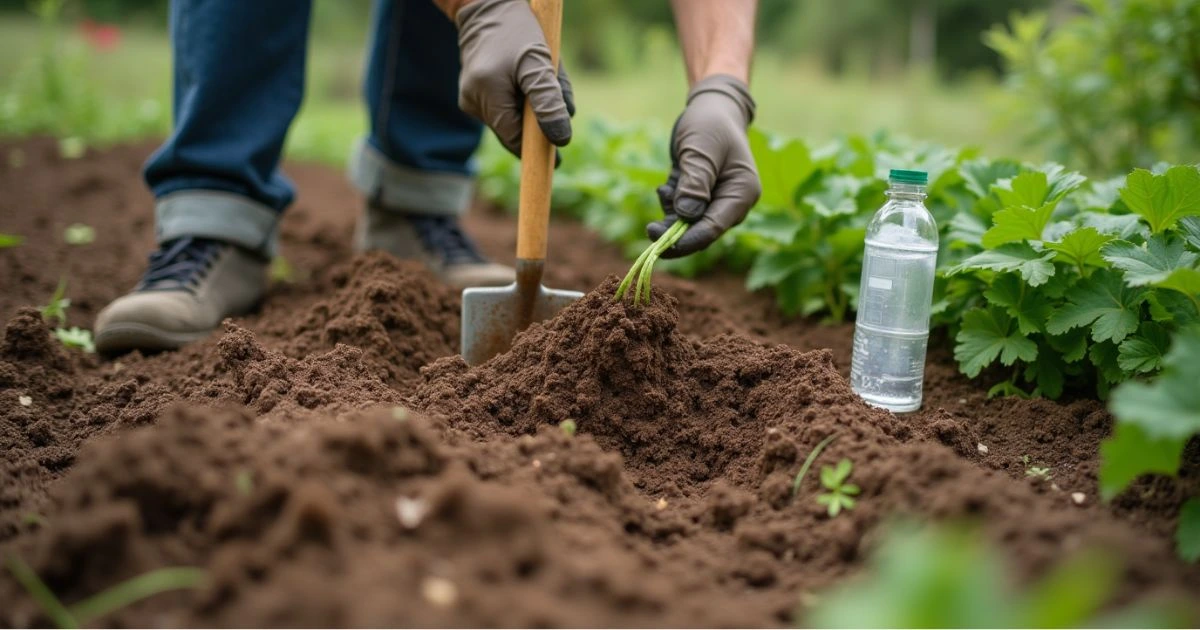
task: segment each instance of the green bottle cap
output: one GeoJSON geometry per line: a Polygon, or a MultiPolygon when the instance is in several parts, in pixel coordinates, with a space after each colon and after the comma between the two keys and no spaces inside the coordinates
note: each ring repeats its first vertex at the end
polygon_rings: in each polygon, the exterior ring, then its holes
{"type": "Polygon", "coordinates": [[[928,185],[928,174],[924,171],[914,170],[892,169],[889,174],[889,180],[897,184],[920,185],[928,185]]]}

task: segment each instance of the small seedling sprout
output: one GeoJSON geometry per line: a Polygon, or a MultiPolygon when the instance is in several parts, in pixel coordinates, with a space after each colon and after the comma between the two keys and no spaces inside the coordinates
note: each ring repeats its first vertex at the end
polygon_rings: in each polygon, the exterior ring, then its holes
{"type": "Polygon", "coordinates": [[[9,555],[6,562],[7,568],[58,628],[78,628],[139,601],[166,591],[200,587],[206,578],[205,572],[200,569],[191,567],[176,567],[157,569],[132,578],[68,607],[63,604],[59,599],[26,563],[15,555],[9,555]]]}
{"type": "Polygon", "coordinates": [[[66,280],[64,276],[59,281],[55,290],[50,299],[49,303],[40,307],[40,311],[44,320],[48,322],[55,321],[60,325],[66,323],[66,309],[70,306],[71,302],[69,298],[65,297],[66,285],[66,280]]]}
{"type": "Polygon", "coordinates": [[[836,434],[831,434],[825,438],[815,446],[806,458],[800,470],[794,479],[792,486],[792,495],[795,496],[799,491],[801,484],[809,469],[823,450],[836,439],[836,434]]]}
{"type": "Polygon", "coordinates": [[[849,459],[843,458],[837,463],[836,467],[823,466],[821,472],[821,483],[829,492],[816,496],[816,502],[826,506],[828,515],[832,518],[836,517],[844,510],[852,510],[856,505],[856,500],[851,497],[860,494],[859,486],[846,483],[853,470],[853,464],[849,459]]]}
{"type": "Polygon", "coordinates": [[[3,233],[0,233],[0,249],[15,247],[19,245],[24,241],[24,237],[19,235],[3,233]]]}
{"type": "Polygon", "coordinates": [[[567,419],[560,422],[559,427],[564,434],[568,437],[573,437],[577,430],[576,422],[572,419],[567,419]]]}
{"type": "Polygon", "coordinates": [[[64,239],[67,244],[74,245],[83,245],[92,243],[95,239],[95,230],[90,226],[80,223],[76,223],[67,227],[64,231],[64,239]]]}
{"type": "Polygon", "coordinates": [[[66,346],[76,348],[88,353],[95,353],[95,347],[91,331],[86,329],[82,329],[77,327],[68,328],[56,328],[54,331],[55,336],[66,346]]]}
{"type": "Polygon", "coordinates": [[[660,236],[658,240],[652,243],[644,250],[620,284],[614,296],[614,301],[619,301],[623,299],[636,277],[636,285],[634,289],[633,300],[634,306],[649,305],[651,294],[651,276],[654,264],[663,253],[677,242],[687,230],[688,225],[682,221],[676,221],[660,236]]]}

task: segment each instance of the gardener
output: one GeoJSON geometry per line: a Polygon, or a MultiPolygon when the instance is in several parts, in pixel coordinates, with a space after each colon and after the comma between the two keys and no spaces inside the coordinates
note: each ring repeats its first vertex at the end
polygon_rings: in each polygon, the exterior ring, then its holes
{"type": "MultiPolygon", "coordinates": [[[[285,136],[302,100],[310,3],[291,0],[173,0],[170,15],[174,62],[174,128],[169,138],[149,160],[143,175],[156,198],[157,248],[139,285],[99,313],[95,326],[97,349],[107,352],[175,348],[209,334],[227,316],[243,313],[259,302],[265,292],[267,263],[275,250],[279,216],[294,198],[293,186],[278,168],[285,136]]],[[[526,0],[384,0],[377,2],[365,90],[371,129],[350,158],[349,178],[367,200],[355,234],[356,250],[381,249],[402,258],[423,260],[444,282],[456,287],[509,284],[514,270],[485,260],[458,222],[472,199],[471,159],[486,123],[511,152],[520,155],[522,107],[527,98],[542,130],[554,145],[567,145],[572,135],[573,95],[566,74],[555,71],[541,30],[526,0]]],[[[756,109],[747,87],[757,0],[672,0],[691,88],[671,135],[672,171],[658,191],[666,217],[648,226],[649,237],[657,239],[677,217],[693,225],[666,257],[701,251],[744,217],[759,195],[759,183],[745,133],[756,109]]]]}

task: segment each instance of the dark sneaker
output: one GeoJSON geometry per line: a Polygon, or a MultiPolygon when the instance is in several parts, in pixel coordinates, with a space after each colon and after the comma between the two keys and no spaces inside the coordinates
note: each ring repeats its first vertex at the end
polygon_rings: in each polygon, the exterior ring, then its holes
{"type": "Polygon", "coordinates": [[[383,209],[371,203],[367,208],[364,220],[360,219],[356,227],[355,246],[357,251],[382,250],[402,259],[422,261],[447,284],[458,289],[482,286],[506,286],[515,280],[515,271],[510,267],[491,262],[482,256],[472,241],[463,231],[456,217],[407,214],[383,209]]]}
{"type": "Polygon", "coordinates": [[[242,314],[254,307],[265,293],[267,261],[261,257],[222,241],[184,236],[163,244],[149,257],[149,266],[141,281],[132,292],[113,301],[98,314],[95,324],[95,344],[98,352],[115,353],[133,350],[159,350],[174,349],[208,335],[228,316],[242,314]]]}

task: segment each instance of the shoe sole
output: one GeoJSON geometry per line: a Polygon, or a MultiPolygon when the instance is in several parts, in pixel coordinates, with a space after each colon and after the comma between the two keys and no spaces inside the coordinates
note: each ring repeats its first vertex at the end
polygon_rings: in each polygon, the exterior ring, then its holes
{"type": "Polygon", "coordinates": [[[175,350],[187,344],[208,337],[215,329],[190,332],[172,332],[144,324],[128,323],[110,326],[96,335],[94,342],[98,352],[105,354],[116,354],[135,350],[154,351],[175,350]]]}

